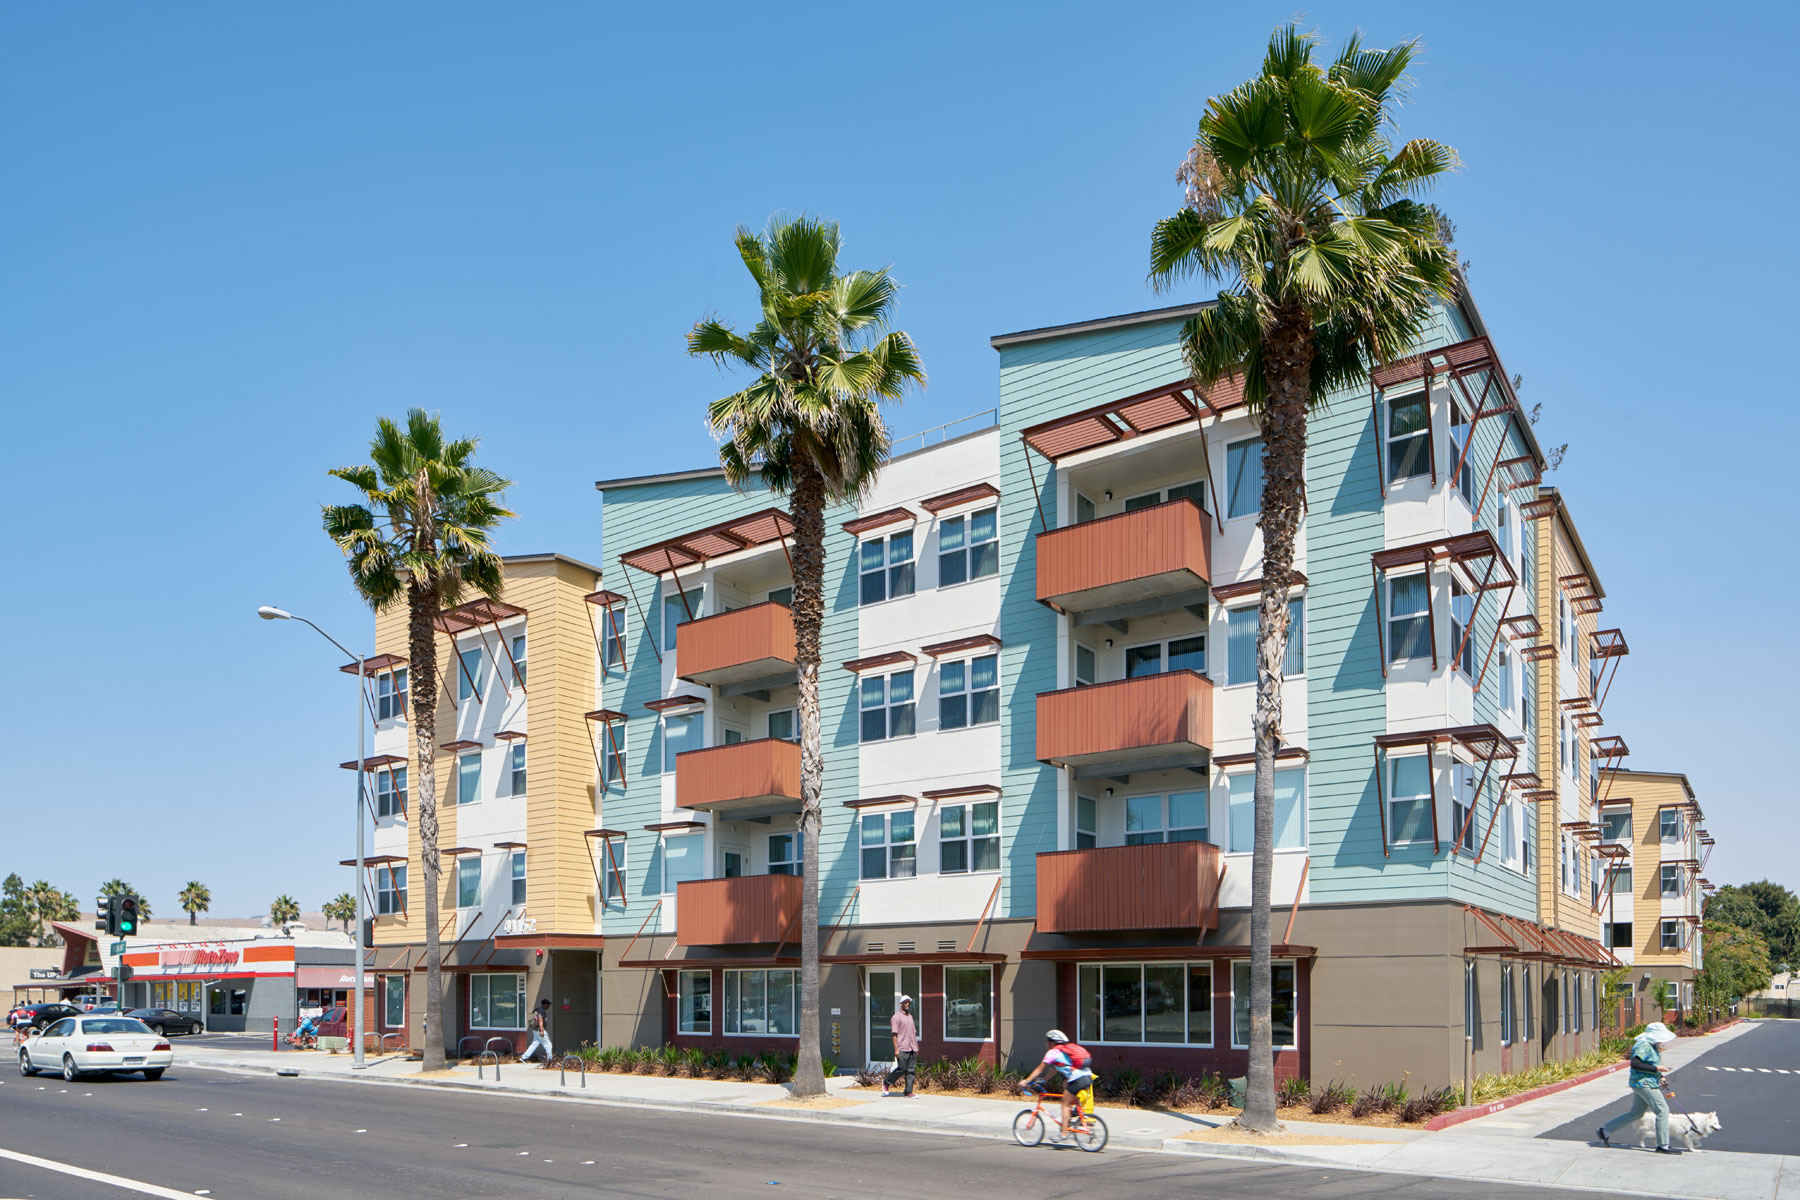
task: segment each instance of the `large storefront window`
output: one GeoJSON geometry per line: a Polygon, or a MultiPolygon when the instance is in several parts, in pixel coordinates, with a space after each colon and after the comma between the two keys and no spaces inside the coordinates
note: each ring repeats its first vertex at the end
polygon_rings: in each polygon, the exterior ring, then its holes
{"type": "Polygon", "coordinates": [[[526,976],[519,974],[493,974],[489,975],[471,975],[470,980],[470,1029],[522,1030],[524,1026],[526,976]]]}
{"type": "Polygon", "coordinates": [[[218,986],[210,988],[208,992],[208,1014],[214,1016],[243,1016],[247,1011],[247,989],[218,986]]]}
{"type": "Polygon", "coordinates": [[[1081,965],[1078,969],[1078,1040],[1084,1043],[1130,1045],[1177,1044],[1212,1046],[1212,964],[1175,962],[1081,965]]]}
{"type": "Polygon", "coordinates": [[[790,970],[726,970],[724,974],[725,1034],[794,1036],[797,1032],[798,972],[790,970]]]}
{"type": "Polygon", "coordinates": [[[690,1034],[710,1034],[712,1030],[712,972],[708,970],[680,972],[678,979],[678,1032],[690,1034]]]}
{"type": "Polygon", "coordinates": [[[949,1040],[989,1040],[993,1035],[992,975],[990,967],[947,967],[944,971],[944,1037],[949,1040]]]}
{"type": "MultiPolygon", "coordinates": [[[[1272,1044],[1277,1048],[1291,1048],[1297,1045],[1297,1012],[1296,969],[1293,961],[1277,961],[1271,964],[1272,984],[1271,1018],[1272,1022],[1272,1044]]],[[[1247,1048],[1249,1040],[1250,1014],[1250,963],[1244,959],[1233,962],[1232,977],[1233,1020],[1233,1048],[1247,1048]]]]}

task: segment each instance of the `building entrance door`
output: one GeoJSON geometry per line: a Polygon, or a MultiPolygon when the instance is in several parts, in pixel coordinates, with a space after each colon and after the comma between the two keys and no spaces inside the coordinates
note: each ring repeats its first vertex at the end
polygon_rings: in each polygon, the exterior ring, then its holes
{"type": "Polygon", "coordinates": [[[898,1010],[900,995],[908,995],[914,998],[913,1008],[915,1023],[920,1019],[920,967],[910,966],[893,969],[870,969],[867,973],[866,1034],[869,1065],[892,1064],[896,1059],[890,1020],[898,1010]]]}

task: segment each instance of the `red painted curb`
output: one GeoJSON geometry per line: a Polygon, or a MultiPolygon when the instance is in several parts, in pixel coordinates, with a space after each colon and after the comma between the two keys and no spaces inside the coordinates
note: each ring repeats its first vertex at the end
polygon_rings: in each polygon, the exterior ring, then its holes
{"type": "Polygon", "coordinates": [[[1436,1131],[1499,1112],[1517,1105],[1562,1091],[1625,1069],[1629,1064],[1623,1061],[1573,1077],[1484,1104],[1458,1109],[1431,1119],[1423,1127],[1429,1131],[1436,1131]]]}

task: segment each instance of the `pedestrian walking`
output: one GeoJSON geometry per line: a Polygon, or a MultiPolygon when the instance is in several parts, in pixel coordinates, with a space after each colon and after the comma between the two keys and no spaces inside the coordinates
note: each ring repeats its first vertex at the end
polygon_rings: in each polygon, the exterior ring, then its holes
{"type": "Polygon", "coordinates": [[[1664,1077],[1669,1070],[1661,1064],[1660,1046],[1675,1040],[1677,1035],[1660,1022],[1652,1022],[1634,1041],[1631,1048],[1629,1087],[1632,1097],[1632,1107],[1627,1113],[1600,1126],[1597,1133],[1602,1144],[1610,1147],[1612,1133],[1638,1121],[1647,1114],[1654,1114],[1657,1153],[1678,1154],[1669,1144],[1669,1105],[1664,1093],[1664,1077]]]}
{"type": "Polygon", "coordinates": [[[539,1048],[543,1049],[545,1062],[549,1063],[552,1058],[553,1050],[548,1027],[552,1001],[545,997],[527,1021],[530,1034],[530,1042],[520,1061],[528,1061],[539,1048]]]}
{"type": "Polygon", "coordinates": [[[888,1096],[891,1086],[904,1075],[904,1098],[913,1098],[915,1091],[916,1058],[919,1047],[916,1027],[912,1012],[912,998],[903,994],[899,1003],[899,1010],[891,1017],[890,1024],[896,1056],[894,1069],[883,1079],[882,1096],[888,1096]]]}

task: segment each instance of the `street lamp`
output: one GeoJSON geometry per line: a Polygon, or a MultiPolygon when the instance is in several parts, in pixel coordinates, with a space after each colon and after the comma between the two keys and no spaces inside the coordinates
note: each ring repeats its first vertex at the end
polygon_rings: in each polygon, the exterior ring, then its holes
{"type": "Polygon", "coordinates": [[[349,650],[310,620],[276,607],[264,605],[257,609],[258,616],[265,620],[298,620],[310,627],[345,654],[355,659],[357,666],[357,690],[355,696],[357,728],[356,793],[356,860],[354,890],[356,912],[355,917],[354,1018],[353,1070],[365,1068],[364,1055],[365,1025],[364,1000],[365,917],[364,912],[365,847],[363,812],[365,804],[365,730],[362,718],[366,680],[364,672],[365,656],[349,650]]]}

